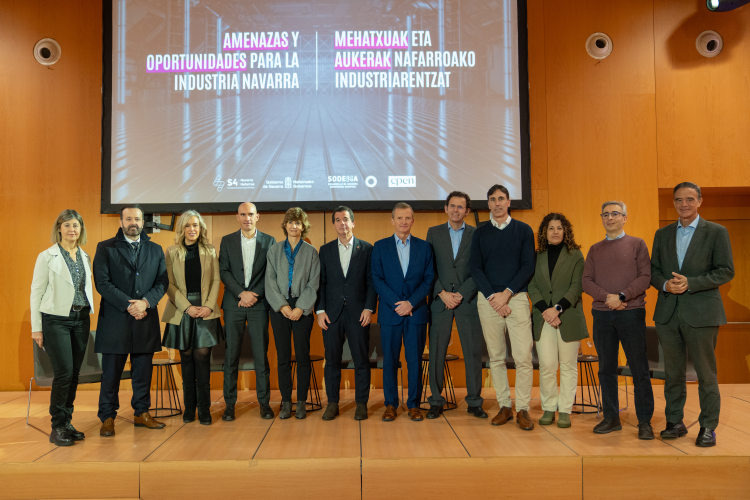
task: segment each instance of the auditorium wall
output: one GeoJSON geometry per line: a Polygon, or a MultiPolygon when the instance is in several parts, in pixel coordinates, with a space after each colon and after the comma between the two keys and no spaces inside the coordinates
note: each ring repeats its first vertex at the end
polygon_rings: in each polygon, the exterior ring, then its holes
{"type": "MultiPolygon", "coordinates": [[[[750,132],[747,117],[749,104],[750,6],[725,14],[709,14],[703,0],[624,0],[567,2],[528,0],[532,183],[533,210],[514,211],[512,216],[536,227],[548,211],[562,211],[574,222],[577,239],[585,251],[604,236],[599,216],[601,201],[619,199],[628,203],[627,233],[645,238],[650,248],[655,230],[677,218],[670,201],[673,184],[688,179],[706,188],[701,214],[729,228],[738,276],[721,290],[731,325],[722,328],[718,343],[719,379],[721,383],[750,383],[744,356],[750,353],[750,281],[747,277],[750,242],[750,132]],[[724,52],[714,59],[704,59],[695,52],[694,37],[707,28],[724,35],[724,52]],[[609,34],[615,43],[612,56],[600,62],[590,58],[583,49],[586,37],[597,30],[609,34]]],[[[102,48],[102,12],[99,0],[0,0],[0,163],[0,210],[4,216],[4,265],[0,267],[3,309],[0,319],[0,391],[24,390],[33,374],[30,332],[29,288],[36,255],[48,246],[52,221],[63,208],[75,208],[84,216],[90,241],[83,248],[93,255],[97,242],[115,235],[118,216],[100,215],[100,155],[102,48]],[[48,69],[36,63],[32,55],[33,44],[42,37],[54,37],[62,46],[62,60],[48,69]]],[[[388,213],[358,213],[356,235],[371,242],[392,233],[388,213]]],[[[313,213],[310,240],[316,247],[334,238],[329,213],[313,213]]],[[[238,228],[233,215],[213,215],[206,217],[213,242],[238,228]]],[[[414,235],[424,237],[428,227],[445,221],[444,213],[417,212],[414,235]]],[[[260,229],[280,238],[281,214],[261,214],[260,229]]],[[[320,328],[313,330],[313,353],[323,354],[320,328]]],[[[165,247],[172,243],[173,233],[156,233],[153,238],[165,247]]],[[[451,370],[457,387],[463,385],[463,369],[458,365],[451,370]]],[[[483,200],[474,200],[482,221],[489,218],[483,200]]],[[[243,374],[240,387],[252,388],[254,375],[243,374]]],[[[456,332],[449,352],[462,354],[456,332]]],[[[656,297],[651,289],[647,307],[652,313],[656,297]]],[[[214,374],[213,387],[221,388],[221,374],[214,374]]],[[[275,373],[275,351],[272,345],[269,354],[275,373]]],[[[320,383],[323,369],[317,364],[317,378],[320,383]]],[[[378,387],[381,376],[374,374],[373,383],[378,387]]]]}

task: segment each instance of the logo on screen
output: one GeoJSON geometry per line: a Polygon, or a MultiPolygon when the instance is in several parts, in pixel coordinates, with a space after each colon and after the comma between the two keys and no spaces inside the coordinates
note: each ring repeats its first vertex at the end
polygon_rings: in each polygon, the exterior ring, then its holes
{"type": "Polygon", "coordinates": [[[290,189],[288,188],[292,188],[292,181],[291,177],[286,177],[284,181],[284,187],[290,189]]]}
{"type": "Polygon", "coordinates": [[[388,187],[416,187],[416,176],[388,176],[388,187]]]}
{"type": "Polygon", "coordinates": [[[217,187],[217,192],[221,192],[225,185],[225,184],[224,180],[223,182],[220,175],[217,175],[213,182],[213,185],[217,187]]]}
{"type": "Polygon", "coordinates": [[[377,181],[376,177],[372,176],[368,176],[365,180],[365,184],[369,187],[374,187],[377,185],[377,181]]]}

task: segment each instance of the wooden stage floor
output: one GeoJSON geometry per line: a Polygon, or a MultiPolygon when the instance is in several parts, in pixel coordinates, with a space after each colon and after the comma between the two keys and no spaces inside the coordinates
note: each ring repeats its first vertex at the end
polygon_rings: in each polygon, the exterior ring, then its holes
{"type": "MultiPolygon", "coordinates": [[[[0,498],[107,498],[244,497],[269,493],[275,498],[376,498],[400,491],[460,498],[476,493],[488,499],[530,494],[547,498],[750,498],[750,385],[722,385],[722,412],[715,448],[695,448],[697,422],[686,437],[670,441],[657,438],[665,425],[663,387],[655,385],[656,410],[652,423],[657,436],[655,441],[638,441],[631,385],[630,409],[622,411],[623,431],[601,436],[592,433],[597,415],[572,415],[571,429],[536,425],[533,431],[523,431],[513,422],[498,427],[467,414],[462,389],[456,391],[461,405],[438,419],[412,423],[400,409],[396,422],[382,422],[383,404],[382,390],[371,391],[369,420],[354,421],[354,390],[342,391],[341,416],[330,422],[321,420],[322,411],[310,412],[306,420],[261,420],[253,391],[240,392],[235,422],[224,422],[220,419],[224,406],[221,391],[212,391],[214,425],[183,424],[181,416],[161,419],[168,425],[163,431],[138,428],[117,418],[115,438],[100,438],[96,409],[98,392],[79,391],[73,424],[88,437],[72,447],[54,447],[43,433],[26,425],[27,392],[0,392],[0,498]]],[[[48,431],[48,391],[32,392],[31,423],[48,431]]],[[[685,424],[696,422],[699,411],[697,385],[689,385],[685,424]]],[[[493,389],[484,389],[485,409],[492,417],[498,410],[493,389]]],[[[128,392],[121,392],[121,416],[132,419],[128,392]]],[[[531,414],[535,421],[541,416],[538,388],[534,388],[531,414]]],[[[278,413],[279,393],[272,392],[272,408],[278,413]]],[[[626,403],[621,385],[621,407],[626,403]]]]}

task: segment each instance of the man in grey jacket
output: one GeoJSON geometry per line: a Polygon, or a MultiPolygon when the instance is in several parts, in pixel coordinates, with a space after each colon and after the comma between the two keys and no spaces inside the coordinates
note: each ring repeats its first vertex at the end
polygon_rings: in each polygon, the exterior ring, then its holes
{"type": "Polygon", "coordinates": [[[468,195],[460,191],[453,191],[446,198],[445,211],[448,216],[448,222],[429,228],[426,239],[433,247],[436,272],[431,297],[431,323],[429,331],[429,377],[431,392],[429,400],[430,408],[425,418],[436,419],[441,414],[446,401],[442,395],[444,380],[444,364],[455,318],[464,357],[466,377],[468,412],[477,418],[487,418],[487,413],[482,409],[483,400],[481,396],[482,380],[482,331],[477,309],[477,288],[470,273],[471,240],[476,228],[465,223],[464,219],[471,211],[471,201],[468,195]]]}
{"type": "Polygon", "coordinates": [[[673,203],[679,215],[678,221],[658,230],[655,235],[651,259],[652,271],[651,283],[659,292],[654,317],[657,331],[664,355],[665,369],[666,429],[660,433],[662,438],[677,438],[687,434],[687,429],[683,422],[683,411],[686,398],[686,358],[689,351],[698,376],[701,413],[699,417],[700,429],[695,445],[701,447],[716,446],[715,431],[718,424],[720,411],[720,397],[716,368],[715,348],[720,325],[727,324],[719,287],[734,278],[734,265],[728,232],[725,227],[701,218],[697,212],[702,202],[700,187],[693,183],[683,181],[673,189],[673,203]]]}

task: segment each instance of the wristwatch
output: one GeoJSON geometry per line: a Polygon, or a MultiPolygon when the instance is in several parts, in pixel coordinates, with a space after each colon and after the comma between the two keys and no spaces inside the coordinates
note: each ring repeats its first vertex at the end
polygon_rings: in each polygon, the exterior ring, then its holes
{"type": "Polygon", "coordinates": [[[563,312],[563,308],[559,304],[555,304],[554,308],[559,312],[557,313],[561,313],[563,312]]]}
{"type": "Polygon", "coordinates": [[[619,295],[619,300],[622,302],[626,302],[626,297],[624,292],[621,292],[619,295]]]}

